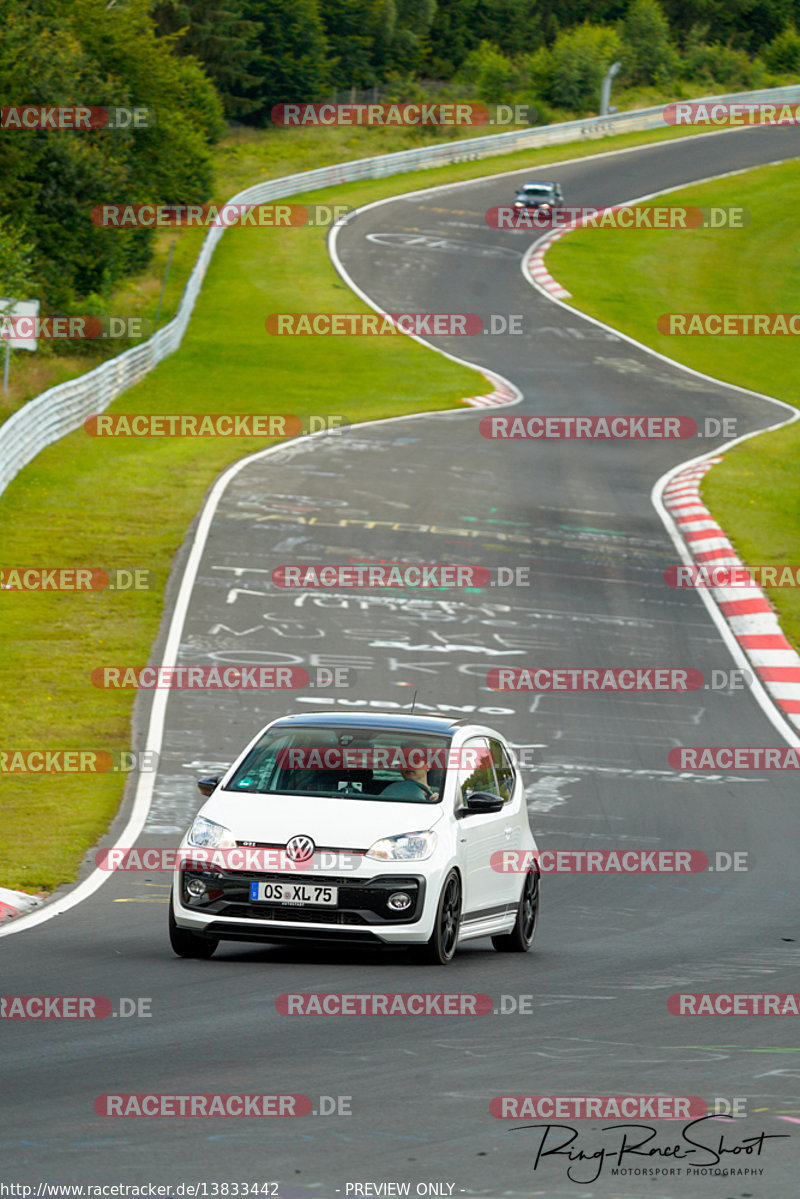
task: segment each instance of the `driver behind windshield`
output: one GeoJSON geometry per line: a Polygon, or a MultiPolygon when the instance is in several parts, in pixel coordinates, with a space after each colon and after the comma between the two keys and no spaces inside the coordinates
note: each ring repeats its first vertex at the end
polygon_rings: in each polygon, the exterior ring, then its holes
{"type": "Polygon", "coordinates": [[[439,793],[435,791],[427,784],[427,768],[423,766],[415,767],[408,766],[401,769],[402,779],[391,783],[381,792],[381,797],[388,796],[398,799],[406,799],[418,802],[434,802],[438,799],[439,793]]]}

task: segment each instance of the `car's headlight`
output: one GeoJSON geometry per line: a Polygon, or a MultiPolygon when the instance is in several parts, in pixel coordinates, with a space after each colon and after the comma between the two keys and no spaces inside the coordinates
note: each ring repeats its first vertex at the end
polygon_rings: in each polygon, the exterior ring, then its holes
{"type": "Polygon", "coordinates": [[[366,853],[364,857],[385,861],[410,861],[427,859],[433,854],[436,844],[436,834],[432,831],[421,831],[382,839],[375,842],[366,853]]]}
{"type": "Polygon", "coordinates": [[[236,842],[231,832],[227,828],[201,816],[196,816],[188,835],[188,844],[196,847],[213,848],[236,848],[236,842]]]}
{"type": "Polygon", "coordinates": [[[521,201],[517,200],[516,202],[515,200],[513,207],[519,208],[524,207],[524,203],[521,201]]]}

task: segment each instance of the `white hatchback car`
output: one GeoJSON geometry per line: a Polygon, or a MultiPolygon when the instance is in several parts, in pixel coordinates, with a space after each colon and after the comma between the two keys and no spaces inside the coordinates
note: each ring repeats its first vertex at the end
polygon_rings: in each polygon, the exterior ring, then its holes
{"type": "Polygon", "coordinates": [[[210,958],[220,940],[271,942],[319,941],[412,947],[427,962],[449,963],[459,942],[489,936],[498,951],[527,952],[534,938],[538,916],[539,891],[538,850],[529,826],[520,773],[509,745],[492,728],[444,718],[406,715],[312,713],[280,718],[261,730],[223,777],[197,784],[208,797],[181,844],[182,858],[175,872],[168,916],[172,949],[182,957],[210,958]]]}

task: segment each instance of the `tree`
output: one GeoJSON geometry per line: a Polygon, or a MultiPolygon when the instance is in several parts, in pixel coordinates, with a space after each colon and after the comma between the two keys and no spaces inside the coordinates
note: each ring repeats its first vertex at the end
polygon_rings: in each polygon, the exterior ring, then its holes
{"type": "Polygon", "coordinates": [[[708,29],[703,25],[693,27],[686,40],[683,57],[683,70],[685,77],[709,90],[724,89],[735,91],[761,87],[764,83],[764,67],[761,59],[752,57],[747,51],[735,48],[730,45],[707,41],[708,29]]]}
{"type": "Polygon", "coordinates": [[[602,79],[610,64],[621,55],[622,45],[618,35],[613,28],[586,23],[559,34],[549,55],[548,71],[549,78],[545,86],[545,98],[555,105],[577,111],[598,107],[602,79]]]}
{"type": "Polygon", "coordinates": [[[619,28],[623,44],[622,58],[625,81],[634,84],[650,84],[667,80],[675,74],[678,64],[677,54],[670,41],[669,23],[657,0],[633,0],[619,28]]]}
{"type": "Polygon", "coordinates": [[[764,53],[765,63],[769,70],[779,73],[797,73],[800,69],[800,35],[794,25],[789,25],[766,46],[764,53]]]}
{"type": "Polygon", "coordinates": [[[224,0],[223,4],[211,0],[157,0],[150,13],[158,36],[171,37],[178,53],[191,56],[200,61],[219,93],[227,116],[238,117],[252,110],[258,102],[245,96],[246,89],[258,81],[253,69],[259,56],[260,23],[246,16],[246,0],[224,0]]]}
{"type": "Polygon", "coordinates": [[[379,66],[384,62],[397,71],[403,73],[419,73],[422,68],[429,51],[428,39],[437,9],[437,0],[403,0],[398,10],[394,0],[390,0],[391,8],[394,13],[393,29],[388,39],[387,53],[383,61],[379,55],[375,57],[379,66]]]}
{"type": "Polygon", "coordinates": [[[429,69],[435,77],[449,79],[457,72],[469,52],[477,46],[480,40],[475,31],[477,17],[476,12],[479,0],[438,0],[436,11],[431,25],[428,64],[429,69]]]}
{"type": "Polygon", "coordinates": [[[685,39],[694,25],[706,25],[710,31],[710,44],[727,44],[756,53],[788,24],[799,16],[795,0],[661,0],[673,32],[685,39]]]}
{"type": "Polygon", "coordinates": [[[376,41],[386,45],[390,39],[395,14],[393,6],[381,0],[322,0],[320,9],[326,37],[332,55],[332,83],[336,90],[351,88],[362,90],[373,86],[380,81],[375,62],[375,49],[376,41]]]}
{"type": "Polygon", "coordinates": [[[259,36],[259,55],[252,69],[257,79],[247,90],[247,95],[255,102],[252,111],[245,119],[247,123],[263,125],[268,120],[273,106],[284,103],[313,102],[326,98],[330,91],[333,63],[317,0],[293,0],[290,9],[280,0],[250,0],[247,12],[261,25],[259,36]]]}
{"type": "Polygon", "coordinates": [[[27,236],[23,230],[15,229],[8,218],[0,218],[0,296],[5,299],[24,299],[36,286],[34,275],[33,259],[34,247],[31,241],[26,240],[27,236]]]}
{"type": "Polygon", "coordinates": [[[103,0],[74,0],[67,11],[55,0],[6,0],[4,37],[0,50],[0,88],[6,107],[26,105],[148,108],[156,121],[147,129],[117,128],[37,130],[5,129],[0,138],[0,216],[10,216],[14,228],[24,230],[31,245],[31,268],[40,285],[43,310],[73,311],[87,293],[105,293],[126,273],[146,263],[153,235],[146,229],[120,231],[98,227],[91,222],[90,210],[101,203],[203,202],[210,194],[212,175],[209,145],[222,126],[221,105],[212,86],[194,60],[177,58],[169,42],[155,36],[145,0],[130,0],[123,9],[108,9],[103,0]]]}
{"type": "Polygon", "coordinates": [[[479,47],[468,54],[462,66],[461,76],[474,85],[476,97],[485,102],[491,104],[508,102],[509,94],[515,82],[516,73],[512,64],[499,50],[497,46],[487,41],[482,41],[479,47]]]}
{"type": "Polygon", "coordinates": [[[475,32],[480,39],[491,41],[505,54],[511,56],[532,52],[543,42],[542,21],[537,4],[528,0],[482,0],[476,13],[475,32]]]}
{"type": "Polygon", "coordinates": [[[543,32],[544,44],[547,48],[551,48],[556,41],[560,28],[559,22],[556,14],[552,11],[547,17],[544,23],[543,32]]]}

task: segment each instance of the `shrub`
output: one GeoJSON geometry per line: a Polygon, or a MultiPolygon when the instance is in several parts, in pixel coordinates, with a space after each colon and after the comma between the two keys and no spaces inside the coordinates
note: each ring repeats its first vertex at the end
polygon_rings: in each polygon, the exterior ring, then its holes
{"type": "Polygon", "coordinates": [[[549,53],[549,80],[545,83],[544,98],[557,106],[576,110],[598,107],[602,80],[611,63],[622,56],[622,43],[614,28],[585,23],[559,35],[549,53]]]}
{"type": "Polygon", "coordinates": [[[765,63],[768,69],[777,73],[787,73],[800,71],[800,35],[794,26],[787,26],[764,48],[763,55],[765,63]]]}
{"type": "Polygon", "coordinates": [[[511,92],[517,80],[517,72],[510,60],[501,53],[497,46],[488,41],[482,41],[479,46],[468,54],[461,67],[459,77],[473,84],[477,98],[487,103],[507,103],[511,92]]]}
{"type": "Polygon", "coordinates": [[[623,44],[622,55],[624,82],[636,85],[666,82],[676,74],[678,66],[677,52],[670,41],[669,23],[657,0],[632,0],[625,17],[618,28],[623,44]]]}
{"type": "Polygon", "coordinates": [[[712,87],[720,87],[734,91],[757,88],[763,85],[765,72],[763,64],[759,58],[752,58],[744,51],[735,49],[730,46],[705,42],[707,28],[696,26],[689,32],[684,54],[684,72],[686,77],[712,87]]]}

